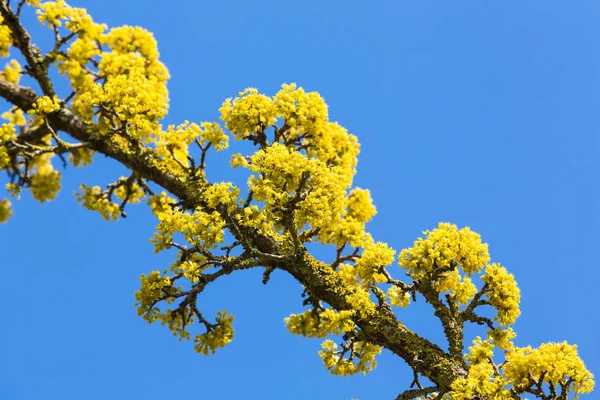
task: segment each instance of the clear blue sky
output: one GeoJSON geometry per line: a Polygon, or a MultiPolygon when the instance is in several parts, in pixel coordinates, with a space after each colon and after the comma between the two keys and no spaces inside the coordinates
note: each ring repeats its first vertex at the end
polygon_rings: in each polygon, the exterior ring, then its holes
{"type": "MultiPolygon", "coordinates": [[[[250,86],[272,95],[286,81],[320,92],[329,104],[331,117],[356,134],[362,144],[356,184],[370,189],[379,212],[369,227],[374,236],[399,250],[412,244],[421,231],[444,221],[473,227],[489,244],[492,257],[514,273],[522,291],[522,315],[516,324],[518,346],[565,340],[576,344],[589,369],[600,377],[598,244],[599,240],[600,8],[597,1],[371,1],[173,1],[73,0],[71,4],[87,7],[95,19],[113,26],[128,24],[143,26],[155,33],[164,62],[170,70],[171,111],[166,122],[215,120],[223,100],[250,86]]],[[[0,400],[192,399],[392,399],[412,382],[411,372],[399,359],[384,353],[379,358],[379,367],[369,375],[344,378],[330,376],[317,355],[321,342],[288,335],[282,318],[302,309],[299,284],[277,272],[268,286],[262,286],[260,271],[236,274],[209,288],[201,297],[201,307],[209,314],[224,308],[235,314],[236,339],[226,348],[210,358],[195,354],[191,343],[179,343],[163,326],[149,326],[135,314],[133,293],[139,286],[139,274],[167,267],[173,256],[154,254],[148,241],[156,222],[144,207],[130,207],[128,220],[110,224],[79,206],[71,194],[81,182],[104,185],[124,173],[116,164],[98,158],[96,165],[84,170],[66,169],[63,190],[56,201],[41,206],[25,195],[9,224],[0,226],[4,308],[0,330],[0,400]]],[[[440,328],[427,307],[419,305],[399,314],[409,328],[440,342],[440,328]]],[[[211,155],[212,177],[226,180],[231,173],[211,155]]],[[[599,392],[582,398],[600,398],[599,392]]],[[[395,276],[404,275],[396,265],[395,276]]]]}

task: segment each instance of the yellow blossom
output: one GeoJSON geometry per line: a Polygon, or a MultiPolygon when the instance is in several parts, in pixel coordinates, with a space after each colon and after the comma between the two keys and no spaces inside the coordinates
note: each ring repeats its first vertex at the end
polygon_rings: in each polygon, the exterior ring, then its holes
{"type": "Polygon", "coordinates": [[[249,88],[239,93],[239,97],[232,99],[227,99],[223,104],[220,110],[221,114],[221,119],[225,122],[227,129],[233,133],[236,140],[242,139],[253,133],[263,130],[276,122],[276,108],[273,100],[263,94],[259,94],[257,89],[253,88],[249,88]]]}
{"type": "Polygon", "coordinates": [[[336,344],[331,340],[326,340],[322,345],[323,350],[319,351],[319,355],[322,359],[326,367],[332,374],[344,376],[353,375],[360,372],[364,375],[376,367],[375,356],[381,352],[381,347],[370,343],[360,342],[355,343],[354,353],[356,361],[341,357],[341,352],[336,344]]]}
{"type": "Polygon", "coordinates": [[[520,292],[513,275],[508,273],[506,269],[498,264],[491,264],[486,267],[484,276],[481,278],[489,286],[489,291],[487,294],[489,304],[493,307],[497,309],[497,315],[495,319],[502,325],[509,325],[514,323],[516,319],[520,314],[519,306],[520,300],[520,292]]]}
{"type": "Polygon", "coordinates": [[[2,199],[1,201],[0,199],[0,223],[6,223],[8,220],[12,215],[12,210],[10,201],[6,199],[2,199]]]}
{"type": "Polygon", "coordinates": [[[12,83],[18,83],[22,72],[21,67],[17,60],[12,59],[5,67],[4,70],[0,73],[0,77],[12,83]]]}
{"type": "Polygon", "coordinates": [[[217,323],[217,326],[206,333],[201,335],[197,335],[194,341],[196,343],[194,347],[197,352],[205,355],[210,354],[214,354],[217,348],[223,347],[233,339],[233,332],[232,324],[234,317],[225,311],[219,311],[216,319],[217,323]]]}

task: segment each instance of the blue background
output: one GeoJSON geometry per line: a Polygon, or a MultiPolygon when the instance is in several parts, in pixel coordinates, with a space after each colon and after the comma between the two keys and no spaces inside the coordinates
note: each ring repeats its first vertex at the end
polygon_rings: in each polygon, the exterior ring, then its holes
{"type": "MultiPolygon", "coordinates": [[[[600,10],[596,1],[370,1],[248,1],[73,1],[73,5],[86,7],[95,20],[111,25],[140,25],[155,33],[163,59],[170,71],[171,111],[165,123],[216,120],[222,101],[249,86],[273,95],[283,82],[293,82],[322,94],[330,106],[330,116],[359,137],[361,148],[356,185],[370,189],[379,213],[368,226],[374,237],[400,250],[441,220],[472,227],[490,244],[491,257],[514,273],[522,291],[521,315],[515,326],[518,346],[566,340],[577,345],[590,371],[600,374],[598,262],[600,82],[600,10]]],[[[269,285],[262,286],[260,270],[237,273],[208,288],[199,301],[208,316],[224,308],[235,314],[236,339],[211,358],[195,354],[190,342],[179,343],[163,326],[148,326],[135,313],[133,293],[139,286],[139,274],[168,267],[172,254],[154,255],[149,240],[156,222],[146,207],[130,206],[127,219],[110,224],[79,206],[71,193],[82,183],[105,185],[126,172],[113,162],[98,157],[91,168],[64,170],[63,189],[56,201],[39,206],[26,194],[15,206],[15,218],[0,227],[4,307],[0,329],[0,399],[162,399],[167,398],[266,399],[391,399],[411,384],[412,372],[401,360],[386,352],[378,358],[379,367],[369,375],[344,378],[329,375],[317,354],[321,342],[289,335],[282,318],[301,309],[300,285],[281,273],[275,273],[269,285]]],[[[441,326],[422,302],[398,313],[408,327],[442,344],[441,326]]],[[[244,179],[226,167],[226,155],[209,155],[209,176],[214,179],[244,179]]],[[[50,41],[49,30],[33,27],[34,41],[42,33],[50,41]]],[[[397,278],[404,276],[397,264],[391,269],[397,278]]],[[[468,342],[481,331],[470,328],[468,342]]]]}

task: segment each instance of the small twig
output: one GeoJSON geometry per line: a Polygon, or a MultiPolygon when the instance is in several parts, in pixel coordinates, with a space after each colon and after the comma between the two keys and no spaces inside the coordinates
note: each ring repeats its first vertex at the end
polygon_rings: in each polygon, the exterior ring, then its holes
{"type": "Polygon", "coordinates": [[[240,241],[235,241],[230,245],[226,246],[222,246],[221,249],[222,251],[226,251],[225,256],[228,257],[229,257],[231,251],[236,247],[242,244],[241,243],[240,241]]]}
{"type": "Polygon", "coordinates": [[[479,325],[485,325],[491,330],[495,329],[494,325],[492,320],[486,317],[479,316],[472,313],[466,316],[465,317],[465,321],[476,323],[479,325]]]}
{"type": "Polygon", "coordinates": [[[69,101],[73,99],[76,94],[76,91],[72,91],[62,102],[63,105],[66,105],[69,101]]]}
{"type": "Polygon", "coordinates": [[[431,387],[414,389],[408,390],[400,394],[396,397],[396,400],[411,400],[421,396],[430,394],[438,391],[440,387],[436,386],[431,387]]]}
{"type": "Polygon", "coordinates": [[[359,257],[358,251],[359,253],[360,248],[355,248],[354,252],[348,255],[341,257],[339,255],[336,259],[331,265],[332,268],[335,269],[342,263],[348,261],[352,261],[357,260],[355,259],[359,257]]]}
{"type": "Polygon", "coordinates": [[[413,369],[413,380],[410,386],[410,388],[412,388],[416,385],[418,389],[423,389],[422,385],[420,383],[417,370],[415,369],[413,369]]]}
{"type": "Polygon", "coordinates": [[[250,189],[247,197],[244,203],[243,209],[244,208],[250,207],[249,206],[253,198],[253,191],[250,189]]]}
{"type": "Polygon", "coordinates": [[[200,149],[201,151],[201,156],[199,168],[201,169],[205,169],[205,161],[207,152],[210,148],[211,147],[211,143],[209,143],[205,146],[202,146],[198,140],[196,139],[195,138],[195,142],[200,149]]]}
{"type": "Polygon", "coordinates": [[[266,267],[264,272],[263,275],[262,283],[265,285],[269,282],[271,274],[274,270],[274,268],[272,267],[266,267]]]}
{"type": "MultiPolygon", "coordinates": [[[[20,14],[22,10],[23,5],[26,3],[26,0],[21,0],[18,5],[16,13],[17,18],[18,17],[20,17],[20,14]]],[[[10,3],[10,2],[8,2],[7,4],[9,7],[10,3]]]]}
{"type": "Polygon", "coordinates": [[[465,321],[465,316],[469,315],[473,313],[474,309],[480,305],[486,304],[484,301],[483,304],[480,300],[482,296],[486,293],[489,287],[487,283],[485,283],[480,289],[470,302],[464,311],[461,312],[461,320],[465,321]]]}

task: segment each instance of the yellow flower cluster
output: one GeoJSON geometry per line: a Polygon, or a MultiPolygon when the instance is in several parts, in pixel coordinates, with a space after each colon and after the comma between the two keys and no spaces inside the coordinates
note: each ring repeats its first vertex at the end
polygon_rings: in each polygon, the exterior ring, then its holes
{"type": "Polygon", "coordinates": [[[216,318],[217,326],[205,333],[200,335],[197,335],[194,340],[195,344],[194,348],[197,352],[205,355],[214,354],[217,348],[222,348],[232,341],[234,332],[232,325],[234,317],[225,311],[219,311],[216,318]]]}
{"type": "Polygon", "coordinates": [[[201,133],[199,139],[200,143],[205,146],[209,143],[218,151],[220,151],[227,148],[229,139],[219,124],[215,122],[201,122],[201,133]]]}
{"type": "Polygon", "coordinates": [[[494,345],[488,340],[483,340],[478,335],[473,342],[473,346],[469,346],[469,353],[465,357],[468,362],[472,364],[486,362],[493,357],[494,345]]]}
{"type": "Polygon", "coordinates": [[[350,179],[353,174],[353,169],[356,165],[356,157],[359,150],[359,146],[355,136],[348,134],[347,130],[335,123],[329,122],[327,106],[321,96],[316,92],[305,92],[303,88],[299,88],[294,84],[288,85],[284,84],[281,89],[273,98],[276,108],[276,117],[283,119],[288,131],[283,138],[290,143],[300,139],[302,145],[310,157],[316,157],[329,165],[340,167],[350,179]]]}
{"type": "Polygon", "coordinates": [[[376,209],[373,203],[369,190],[358,188],[354,188],[350,193],[347,204],[347,217],[351,218],[363,224],[369,222],[376,213],[376,209]]]}
{"type": "Polygon", "coordinates": [[[51,161],[54,154],[46,153],[48,154],[43,154],[34,159],[30,164],[33,167],[31,176],[30,187],[33,197],[42,203],[54,199],[61,187],[60,183],[61,175],[58,171],[55,171],[51,161]]]}
{"type": "Polygon", "coordinates": [[[34,198],[42,203],[46,201],[53,200],[56,196],[61,187],[60,182],[61,176],[59,172],[52,170],[44,170],[44,172],[39,172],[31,176],[31,190],[34,198]]]}
{"type": "Polygon", "coordinates": [[[154,195],[148,198],[148,202],[154,215],[161,219],[163,214],[170,213],[175,210],[174,204],[177,202],[167,194],[164,190],[158,195],[154,195]]]}
{"type": "Polygon", "coordinates": [[[588,371],[577,353],[577,347],[569,345],[565,342],[542,344],[538,349],[513,347],[511,340],[516,336],[511,329],[503,330],[497,329],[490,332],[488,339],[484,341],[479,336],[475,339],[466,356],[469,366],[468,376],[454,381],[452,385],[452,391],[445,398],[456,400],[469,400],[475,395],[482,396],[487,399],[496,399],[501,400],[514,398],[510,390],[520,393],[530,390],[538,390],[536,385],[545,383],[550,384],[560,391],[563,385],[568,390],[575,391],[575,398],[582,393],[588,393],[592,391],[594,386],[593,375],[588,371]],[[506,348],[506,360],[501,367],[501,371],[496,370],[492,363],[494,347],[506,348]]]}
{"type": "Polygon", "coordinates": [[[469,276],[475,272],[479,272],[490,260],[487,244],[481,242],[480,235],[472,231],[467,227],[460,230],[454,225],[447,223],[440,223],[437,228],[432,231],[425,231],[425,239],[421,238],[414,242],[413,248],[401,250],[399,263],[413,278],[419,278],[435,269],[440,270],[449,269],[452,265],[456,264],[469,276]]]}
{"type": "Polygon", "coordinates": [[[159,83],[164,84],[169,77],[167,69],[159,60],[159,55],[157,43],[152,33],[140,27],[124,26],[111,29],[102,39],[102,44],[108,45],[114,53],[121,54],[129,54],[139,52],[145,60],[145,71],[148,76],[155,77],[159,83]]]}
{"type": "Polygon", "coordinates": [[[69,161],[76,167],[84,167],[92,163],[93,159],[94,152],[86,147],[80,147],[70,151],[69,157],[69,161]]]}
{"type": "Polygon", "coordinates": [[[442,273],[438,279],[433,284],[434,289],[439,293],[450,292],[454,300],[460,304],[467,305],[471,299],[475,296],[477,290],[471,279],[467,276],[462,277],[457,269],[451,271],[442,273]]]}
{"type": "Polygon", "coordinates": [[[317,313],[311,310],[307,310],[303,313],[299,314],[293,314],[289,317],[285,318],[285,322],[287,327],[291,333],[313,338],[314,337],[323,338],[330,334],[338,335],[342,333],[351,331],[354,327],[351,317],[354,312],[349,310],[338,312],[329,308],[317,314],[317,313]]]}
{"type": "Polygon", "coordinates": [[[488,331],[488,339],[491,340],[496,347],[503,350],[511,350],[514,346],[513,339],[517,336],[513,329],[509,327],[505,328],[500,327],[488,331]]]}
{"type": "Polygon", "coordinates": [[[196,321],[193,313],[188,307],[179,312],[174,312],[172,309],[168,309],[164,312],[160,312],[155,316],[163,326],[167,326],[174,336],[178,337],[180,341],[190,339],[190,334],[188,330],[183,327],[196,321]]]}
{"type": "MultiPolygon", "coordinates": [[[[149,275],[141,274],[141,288],[135,293],[137,313],[150,323],[160,320],[161,324],[167,326],[174,335],[181,339],[190,339],[190,333],[185,329],[185,325],[191,324],[195,319],[194,311],[188,307],[176,312],[170,309],[163,312],[156,306],[157,302],[163,299],[167,303],[172,303],[181,289],[174,287],[170,278],[166,274],[166,269],[162,275],[159,271],[152,271],[149,275]]],[[[214,353],[217,348],[223,347],[233,339],[232,323],[234,318],[225,311],[217,312],[216,324],[207,325],[207,333],[196,335],[194,348],[197,352],[206,355],[214,353]]],[[[188,263],[182,263],[173,270],[186,269],[196,263],[192,262],[188,263]]]]}
{"type": "Polygon", "coordinates": [[[138,315],[144,318],[148,323],[152,323],[158,320],[163,326],[167,326],[174,336],[178,337],[180,341],[190,339],[190,333],[185,327],[194,322],[196,316],[191,308],[186,307],[176,312],[170,308],[164,311],[155,306],[161,299],[167,303],[172,303],[176,295],[181,292],[181,287],[174,287],[170,278],[164,275],[168,272],[165,270],[163,274],[158,271],[152,271],[149,275],[142,274],[141,278],[141,289],[135,292],[137,311],[138,315]]]}
{"type": "Polygon", "coordinates": [[[213,183],[207,187],[204,194],[208,207],[215,208],[220,204],[227,205],[230,212],[236,208],[236,203],[240,193],[239,189],[230,182],[213,183]]]}
{"type": "Polygon", "coordinates": [[[495,372],[492,360],[494,345],[488,340],[483,341],[479,336],[473,341],[473,346],[469,347],[470,353],[465,357],[470,364],[467,377],[455,380],[452,385],[452,392],[445,398],[456,400],[471,400],[475,394],[487,399],[494,400],[508,400],[512,398],[509,393],[505,388],[505,381],[499,376],[495,376],[495,372]]]}
{"type": "Polygon", "coordinates": [[[230,163],[232,167],[232,168],[236,168],[241,167],[248,168],[250,164],[249,163],[246,158],[241,154],[238,153],[231,156],[230,163]]]}
{"type": "Polygon", "coordinates": [[[181,287],[174,287],[170,278],[164,275],[168,272],[165,270],[163,274],[158,271],[152,271],[149,275],[142,274],[140,279],[141,281],[141,288],[135,294],[137,310],[138,315],[144,318],[149,324],[159,320],[162,326],[167,326],[174,336],[178,337],[180,341],[185,339],[190,340],[190,334],[185,328],[185,326],[194,322],[195,316],[190,308],[185,308],[175,313],[172,309],[168,309],[163,312],[156,305],[159,301],[163,300],[167,303],[172,303],[176,294],[181,291],[181,287]]]}
{"type": "Polygon", "coordinates": [[[263,209],[261,210],[256,204],[248,207],[244,207],[241,213],[237,214],[236,217],[237,221],[243,225],[254,229],[261,234],[273,237],[279,236],[276,230],[268,220],[267,212],[263,209]]]}
{"type": "Polygon", "coordinates": [[[188,256],[185,261],[178,260],[171,265],[171,271],[176,274],[181,274],[193,284],[199,282],[199,278],[203,270],[205,270],[210,265],[206,263],[206,258],[198,253],[193,254],[188,256]]]}
{"type": "Polygon", "coordinates": [[[256,133],[267,128],[276,122],[276,108],[272,99],[265,95],[259,94],[257,89],[253,88],[248,88],[238,94],[240,97],[233,99],[227,98],[220,109],[221,118],[225,123],[228,130],[232,132],[236,140],[242,139],[253,133],[256,133]]]}
{"type": "Polygon", "coordinates": [[[99,66],[101,74],[107,77],[103,87],[98,87],[83,94],[78,98],[79,102],[86,101],[89,107],[98,104],[103,104],[112,110],[104,116],[110,121],[119,122],[126,122],[128,127],[127,133],[137,139],[145,142],[149,136],[160,128],[159,121],[167,114],[168,106],[167,90],[165,84],[154,75],[147,76],[146,67],[146,60],[139,53],[128,53],[124,54],[104,54],[99,66]]]}
{"type": "MultiPolygon", "coordinates": [[[[116,197],[123,201],[127,198],[127,203],[135,204],[139,204],[146,195],[139,184],[135,183],[125,184],[120,186],[115,189],[114,193],[116,197]]],[[[126,179],[125,177],[120,179],[126,179]]]]}
{"type": "Polygon", "coordinates": [[[256,88],[249,88],[239,93],[239,97],[226,100],[220,110],[221,118],[237,140],[243,139],[254,133],[260,132],[275,124],[278,119],[282,119],[284,123],[278,138],[288,146],[302,148],[309,157],[315,157],[332,167],[338,167],[338,173],[350,180],[353,175],[359,148],[358,142],[355,136],[348,134],[347,130],[335,123],[328,121],[327,105],[317,92],[306,92],[294,84],[288,85],[284,84],[279,92],[272,98],[258,93],[256,88]]]}
{"type": "Polygon", "coordinates": [[[16,183],[9,183],[5,185],[5,187],[11,196],[12,197],[17,199],[18,200],[20,199],[20,195],[22,191],[22,189],[20,185],[16,183]]]}
{"type": "MultiPolygon", "coordinates": [[[[10,164],[10,159],[7,148],[5,144],[10,141],[14,140],[16,137],[16,126],[20,126],[24,125],[25,121],[22,110],[18,109],[16,111],[12,111],[2,114],[2,118],[7,119],[10,123],[3,123],[0,127],[0,169],[6,169],[10,164]]],[[[7,199],[0,199],[0,223],[5,223],[12,215],[12,209],[11,202],[7,199]]],[[[10,194],[17,199],[20,198],[20,186],[13,184],[7,184],[6,187],[10,194]]],[[[36,178],[37,189],[40,189],[40,178],[36,178]]],[[[41,195],[41,190],[37,190],[36,195],[41,196],[36,198],[46,198],[41,195]]],[[[38,164],[42,161],[41,160],[37,160],[38,164]]],[[[39,173],[39,168],[35,170],[39,173]]],[[[31,167],[36,165],[34,162],[31,167]]]]}
{"type": "Polygon", "coordinates": [[[4,169],[8,166],[10,162],[10,158],[8,154],[8,150],[4,144],[16,138],[15,129],[15,125],[11,123],[3,123],[0,127],[0,169],[4,169]]]}
{"type": "Polygon", "coordinates": [[[86,67],[94,57],[100,55],[101,50],[98,44],[105,42],[104,32],[108,27],[104,24],[96,24],[87,13],[85,9],[68,7],[65,26],[71,32],[76,33],[77,39],[71,43],[66,52],[66,57],[62,54],[57,54],[56,58],[58,62],[57,66],[61,74],[66,75],[69,79],[72,87],[79,93],[92,87],[94,83],[94,77],[86,67]]]}
{"type": "Polygon", "coordinates": [[[320,125],[318,130],[309,139],[307,144],[307,152],[309,156],[317,158],[324,162],[337,168],[338,172],[346,177],[346,179],[351,180],[354,174],[360,147],[356,136],[349,134],[347,130],[335,122],[328,122],[320,125]]]}
{"type": "Polygon", "coordinates": [[[148,274],[142,274],[140,278],[141,283],[141,287],[135,294],[137,310],[137,314],[145,319],[149,324],[160,318],[161,314],[160,310],[156,307],[154,307],[155,302],[164,295],[173,293],[175,290],[169,277],[163,275],[167,273],[166,269],[162,275],[159,271],[155,270],[148,274]]]}
{"type": "Polygon", "coordinates": [[[63,0],[58,0],[54,2],[45,2],[38,5],[39,9],[35,11],[38,15],[38,19],[44,27],[47,23],[49,28],[52,28],[52,25],[58,26],[62,26],[62,21],[72,14],[72,8],[63,0]]]}
{"type": "Polygon", "coordinates": [[[284,125],[276,129],[276,142],[257,152],[250,159],[237,153],[230,159],[233,167],[245,167],[257,175],[251,176],[248,185],[252,191],[254,200],[267,203],[261,212],[271,226],[270,230],[278,226],[279,221],[286,215],[285,206],[293,197],[297,199],[294,215],[296,229],[306,228],[319,230],[318,240],[326,244],[344,245],[345,241],[358,248],[368,241],[369,237],[365,232],[365,224],[376,212],[367,190],[356,189],[346,196],[351,185],[359,147],[355,137],[338,125],[327,121],[327,106],[317,92],[308,93],[294,85],[283,85],[282,90],[272,98],[258,93],[256,89],[250,88],[240,93],[240,97],[226,100],[221,109],[221,118],[237,140],[262,131],[280,119],[284,120],[284,125]]]}
{"type": "Polygon", "coordinates": [[[352,265],[346,264],[341,264],[338,268],[337,274],[343,279],[345,283],[351,287],[355,287],[359,286],[356,270],[352,265]]]}
{"type": "Polygon", "coordinates": [[[344,198],[346,186],[341,177],[317,159],[309,158],[302,154],[281,144],[276,143],[271,146],[254,154],[251,161],[250,170],[258,175],[250,177],[248,184],[254,195],[255,200],[265,202],[269,211],[276,213],[300,188],[305,194],[304,199],[297,204],[299,208],[295,214],[295,224],[298,230],[307,224],[313,228],[325,228],[332,224],[341,213],[344,207],[344,198]],[[305,176],[310,176],[310,180],[306,180],[305,176]],[[304,187],[300,185],[304,179],[304,187]]]}
{"type": "Polygon", "coordinates": [[[520,314],[519,306],[520,300],[520,291],[515,280],[513,275],[509,273],[506,269],[499,264],[491,264],[486,267],[482,280],[488,285],[489,289],[487,294],[489,304],[493,307],[497,309],[498,313],[495,320],[502,325],[512,325],[520,314]]]}
{"type": "Polygon", "coordinates": [[[161,131],[155,139],[156,154],[169,164],[171,169],[180,170],[181,165],[188,166],[188,150],[189,144],[193,142],[195,138],[199,133],[196,125],[189,126],[186,122],[176,127],[172,125],[168,126],[166,131],[161,131]]]}
{"type": "Polygon", "coordinates": [[[207,213],[198,208],[194,213],[190,213],[181,211],[167,212],[159,214],[160,223],[158,225],[153,239],[151,239],[155,246],[155,253],[170,248],[174,233],[181,233],[189,243],[203,249],[211,249],[215,248],[217,244],[224,242],[224,229],[225,223],[218,212],[207,213]]]}
{"type": "Polygon", "coordinates": [[[6,199],[2,199],[1,201],[0,199],[0,223],[6,223],[8,220],[12,215],[12,210],[11,203],[10,201],[6,199]]]}
{"type": "Polygon", "coordinates": [[[88,15],[86,10],[82,8],[71,8],[70,14],[65,26],[67,30],[77,34],[78,40],[87,40],[99,38],[107,27],[105,24],[98,24],[94,23],[93,19],[88,15]]]}
{"type": "Polygon", "coordinates": [[[434,290],[438,293],[449,292],[452,299],[459,304],[467,305],[476,294],[477,290],[470,277],[474,272],[480,272],[490,260],[487,244],[481,242],[480,236],[467,227],[459,230],[456,226],[448,223],[440,223],[437,228],[432,231],[424,231],[425,238],[418,238],[412,248],[402,250],[399,257],[399,263],[414,280],[427,279],[432,280],[434,290]]]}
{"type": "Polygon", "coordinates": [[[323,244],[333,244],[339,247],[340,246],[347,242],[351,247],[361,247],[372,242],[371,236],[365,232],[365,224],[351,217],[348,216],[340,218],[333,224],[322,230],[319,238],[323,244]]]}
{"type": "Polygon", "coordinates": [[[322,359],[327,369],[334,375],[346,376],[353,375],[360,372],[364,375],[376,367],[376,362],[375,358],[383,349],[379,346],[369,343],[359,341],[354,344],[354,356],[353,360],[340,357],[341,352],[336,344],[331,340],[326,340],[322,345],[323,350],[319,351],[319,355],[322,359]],[[358,362],[354,362],[357,358],[358,362]]]}
{"type": "Polygon", "coordinates": [[[9,54],[9,50],[12,45],[12,36],[11,31],[9,27],[3,23],[4,20],[2,16],[0,16],[0,57],[7,57],[9,54]]]}
{"type": "Polygon", "coordinates": [[[75,89],[80,95],[83,90],[93,88],[94,80],[94,76],[85,68],[92,58],[101,53],[95,40],[77,38],[70,46],[67,50],[67,57],[60,55],[57,56],[57,66],[59,71],[62,75],[66,75],[70,82],[71,87],[75,89]]]}
{"type": "Polygon", "coordinates": [[[403,291],[399,288],[395,286],[393,286],[388,289],[387,293],[387,297],[388,297],[391,305],[405,308],[409,305],[411,300],[410,293],[403,291]]]}
{"type": "Polygon", "coordinates": [[[0,74],[0,77],[12,83],[18,83],[21,76],[22,70],[20,65],[17,60],[12,59],[9,64],[8,62],[4,69],[0,74]]]}
{"type": "Polygon", "coordinates": [[[89,187],[83,184],[79,187],[82,193],[76,193],[78,201],[87,209],[93,211],[98,211],[105,220],[110,220],[111,218],[116,221],[120,214],[119,205],[109,200],[104,194],[99,186],[89,187]]]}
{"type": "MultiPolygon", "coordinates": [[[[166,82],[169,76],[165,67],[158,59],[159,55],[155,41],[151,33],[141,28],[126,26],[112,29],[105,34],[106,25],[94,23],[84,10],[66,6],[59,19],[68,19],[67,28],[77,33],[77,39],[71,43],[65,55],[61,53],[56,55],[59,71],[67,76],[76,93],[73,103],[73,110],[81,116],[89,123],[96,121],[94,114],[98,115],[96,130],[97,134],[104,134],[123,127],[127,127],[127,134],[143,143],[147,143],[150,137],[156,138],[160,128],[159,121],[166,115],[168,107],[168,98],[166,82]],[[101,51],[101,45],[107,46],[109,51],[101,51]],[[101,79],[96,83],[95,75],[101,79]],[[97,72],[93,70],[97,64],[97,72]]],[[[40,14],[52,19],[56,13],[53,7],[51,14],[45,11],[40,14]]]]}
{"type": "Polygon", "coordinates": [[[386,277],[382,272],[382,268],[393,263],[395,255],[395,251],[386,244],[381,242],[377,242],[375,243],[371,243],[366,246],[361,256],[356,263],[355,268],[361,280],[367,284],[375,282],[381,283],[387,281],[386,277]]]}
{"type": "Polygon", "coordinates": [[[565,385],[569,382],[572,390],[576,393],[575,399],[578,394],[591,392],[594,387],[593,375],[587,370],[583,362],[579,357],[577,351],[577,346],[564,343],[545,343],[535,350],[530,347],[516,348],[508,353],[503,370],[503,375],[507,381],[514,384],[516,389],[529,385],[529,377],[532,376],[537,381],[543,378],[543,382],[551,384],[558,389],[559,385],[565,385]]]}
{"type": "Polygon", "coordinates": [[[281,89],[273,98],[275,104],[277,116],[283,118],[286,125],[290,126],[291,132],[289,137],[293,138],[303,134],[313,132],[317,129],[319,125],[327,121],[328,117],[328,110],[326,104],[320,95],[316,92],[312,92],[306,93],[303,88],[298,88],[295,83],[292,84],[283,84],[281,89]]]}
{"type": "Polygon", "coordinates": [[[212,145],[218,152],[228,147],[228,137],[218,123],[203,122],[199,125],[186,120],[184,123],[177,126],[169,125],[166,131],[161,131],[156,135],[151,135],[151,141],[153,141],[155,146],[155,153],[166,162],[170,171],[176,170],[181,170],[181,165],[188,167],[189,146],[196,141],[204,146],[212,145]]]}
{"type": "Polygon", "coordinates": [[[35,116],[39,121],[43,121],[44,115],[50,113],[60,110],[61,106],[58,98],[55,96],[51,98],[47,96],[43,96],[37,98],[36,102],[32,105],[32,109],[28,111],[28,114],[35,116]]]}
{"type": "MultiPolygon", "coordinates": [[[[27,123],[24,113],[22,109],[14,109],[16,110],[7,111],[0,116],[4,119],[8,120],[10,125],[19,126],[23,126],[27,123]]],[[[8,139],[6,140],[10,140],[12,139],[8,139]]],[[[14,129],[14,126],[13,128],[10,129],[14,129]]]]}
{"type": "Polygon", "coordinates": [[[359,312],[361,318],[365,319],[369,318],[369,316],[374,310],[375,306],[370,296],[369,292],[360,287],[356,287],[350,294],[346,296],[346,300],[351,307],[355,310],[359,312]]]}

